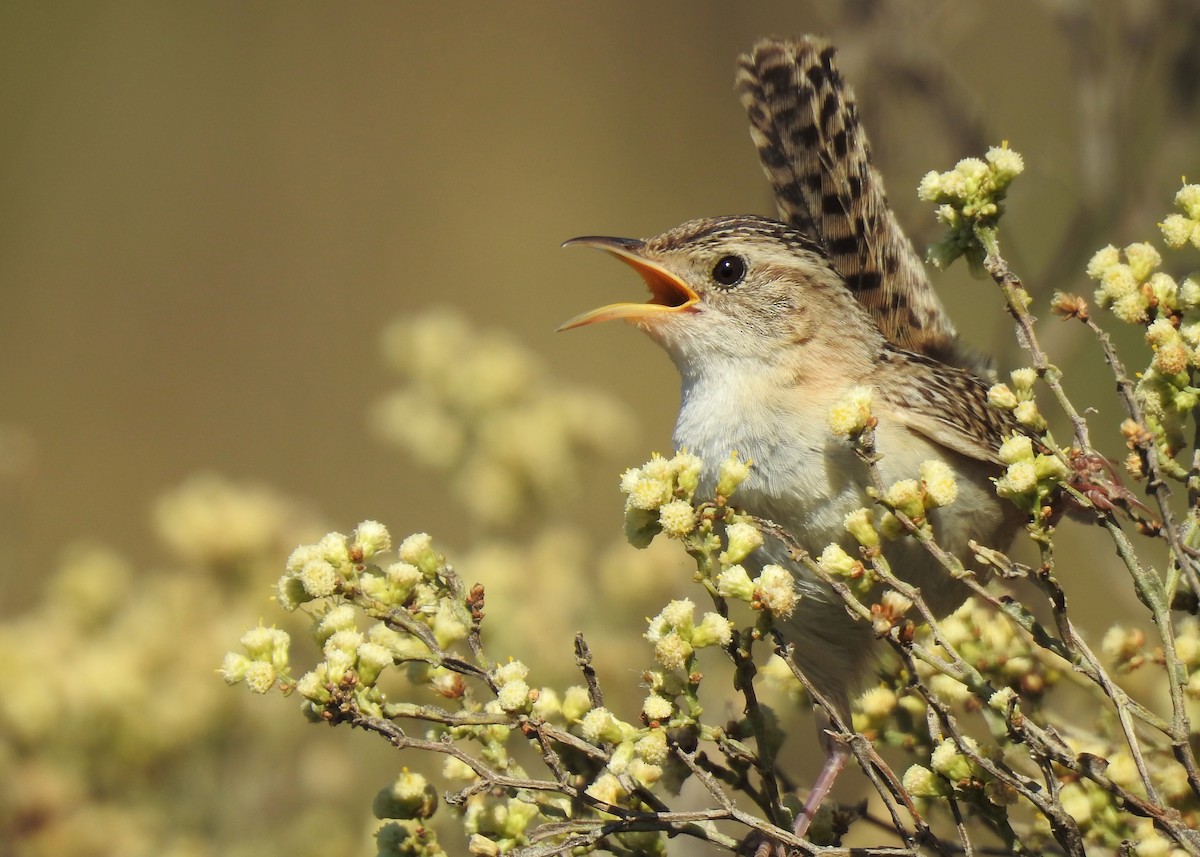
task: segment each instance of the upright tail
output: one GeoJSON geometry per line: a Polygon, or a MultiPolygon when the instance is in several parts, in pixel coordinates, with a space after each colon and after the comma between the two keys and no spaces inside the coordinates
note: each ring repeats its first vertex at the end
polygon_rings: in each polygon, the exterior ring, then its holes
{"type": "Polygon", "coordinates": [[[739,59],[736,87],[751,123],[751,134],[765,172],[773,188],[782,219],[820,243],[856,298],[869,312],[887,340],[897,346],[963,368],[985,371],[986,362],[958,346],[956,332],[926,275],[922,262],[888,205],[880,175],[872,165],[867,137],[860,125],[856,103],[835,64],[836,49],[820,38],[806,36],[794,41],[762,40],[739,59]]]}

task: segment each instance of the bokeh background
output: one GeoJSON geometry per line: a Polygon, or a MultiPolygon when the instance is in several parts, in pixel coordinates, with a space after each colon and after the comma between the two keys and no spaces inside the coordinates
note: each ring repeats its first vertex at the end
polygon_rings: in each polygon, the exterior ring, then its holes
{"type": "MultiPolygon", "coordinates": [[[[678,395],[674,369],[648,340],[618,325],[555,335],[554,326],[583,309],[639,292],[637,280],[599,256],[558,248],[574,234],[651,235],[694,216],[774,210],[731,85],[735,58],[760,36],[819,32],[835,40],[899,216],[921,247],[937,233],[931,212],[914,200],[919,176],[1006,140],[1027,159],[1001,240],[1011,262],[1040,300],[1056,288],[1087,292],[1081,267],[1097,246],[1150,238],[1183,174],[1194,174],[1200,17],[1188,2],[871,2],[746,4],[678,2],[456,4],[162,3],[8,4],[0,8],[0,446],[0,620],[34,616],[51,639],[48,582],[79,543],[102,543],[115,551],[104,560],[127,568],[120,603],[150,597],[155,581],[207,562],[213,586],[231,586],[241,616],[274,618],[266,573],[231,577],[211,555],[185,557],[153,521],[162,496],[198,473],[220,474],[271,499],[279,546],[264,541],[255,562],[283,562],[292,534],[379,518],[400,534],[426,530],[465,554],[483,527],[468,525],[443,472],[382,442],[369,428],[371,408],[398,380],[379,344],[388,322],[447,305],[480,330],[498,329],[536,355],[565,388],[596,390],[625,411],[601,466],[584,467],[559,517],[596,540],[619,535],[618,471],[668,447],[678,395]]],[[[273,833],[323,794],[295,782],[340,783],[347,813],[363,808],[339,844],[365,851],[366,808],[358,771],[396,771],[367,737],[296,731],[317,756],[304,780],[272,780],[272,746],[245,751],[269,717],[224,711],[235,739],[198,730],[207,749],[231,741],[244,760],[196,763],[188,784],[174,783],[192,835],[179,853],[225,853],[314,839],[273,833]]],[[[1043,337],[1081,403],[1097,409],[1095,440],[1114,457],[1122,455],[1117,404],[1090,341],[1047,316],[1043,337]]],[[[1008,368],[1022,363],[996,290],[956,269],[934,278],[964,336],[1008,368]]],[[[204,640],[191,668],[226,695],[212,669],[246,623],[211,632],[191,625],[170,627],[180,648],[204,640]]],[[[18,822],[34,833],[95,794],[83,769],[18,822]]],[[[508,562],[527,596],[554,590],[583,560],[557,567],[508,562]]],[[[28,680],[69,683],[76,665],[68,653],[28,680]]],[[[53,853],[33,833],[7,853],[53,853]]],[[[162,760],[139,777],[143,796],[164,778],[162,760]]],[[[141,817],[122,826],[152,854],[165,840],[136,836],[141,817]]],[[[24,759],[30,745],[12,739],[0,760],[24,759]]],[[[583,612],[570,620],[593,631],[609,619],[583,612]]],[[[1095,605],[1098,628],[1120,609],[1109,601],[1095,605]]],[[[516,517],[512,532],[534,531],[540,522],[516,517]]],[[[85,703],[71,729],[88,730],[85,703]]],[[[109,853],[99,840],[75,853],[109,853]]],[[[171,749],[175,777],[186,748],[171,749]]],[[[1088,571],[1104,580],[1103,556],[1088,571]]],[[[99,740],[87,765],[105,757],[99,740]]]]}

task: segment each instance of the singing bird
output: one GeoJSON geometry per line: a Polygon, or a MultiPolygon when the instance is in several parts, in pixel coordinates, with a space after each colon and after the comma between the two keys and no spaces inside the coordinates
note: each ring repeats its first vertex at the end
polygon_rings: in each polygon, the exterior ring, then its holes
{"type": "MultiPolygon", "coordinates": [[[[794,42],[762,41],[740,61],[738,87],[751,119],[752,133],[786,223],[757,216],[731,216],[693,220],[647,240],[586,236],[565,242],[602,249],[636,269],[650,290],[649,302],[612,304],[573,318],[562,330],[620,318],[643,330],[668,353],[682,377],[682,399],[673,441],[706,461],[699,493],[714,491],[717,465],[735,450],[755,464],[735,499],[745,511],[778,523],[813,555],[835,542],[853,554],[858,546],[844,529],[845,515],[870,503],[871,474],[844,438],[831,434],[827,413],[852,387],[871,386],[878,464],[884,483],[915,477],[923,461],[939,460],[953,469],[959,488],[956,502],[928,513],[938,543],[958,558],[970,558],[969,541],[1005,547],[1024,519],[1012,504],[998,498],[990,479],[1002,472],[997,448],[1018,427],[1009,414],[989,407],[981,362],[962,347],[915,254],[888,207],[849,93],[836,69],[832,47],[809,36],[794,42]]],[[[878,645],[868,624],[850,618],[837,595],[790,556],[782,544],[770,540],[751,557],[751,565],[779,564],[791,569],[802,598],[785,628],[799,667],[848,723],[850,699],[868,672],[878,645]]],[[[962,602],[966,593],[926,549],[911,538],[887,542],[883,552],[895,572],[920,589],[932,609],[945,614],[962,602]]],[[[848,756],[843,745],[824,739],[826,762],[795,825],[802,836],[848,756]]]]}

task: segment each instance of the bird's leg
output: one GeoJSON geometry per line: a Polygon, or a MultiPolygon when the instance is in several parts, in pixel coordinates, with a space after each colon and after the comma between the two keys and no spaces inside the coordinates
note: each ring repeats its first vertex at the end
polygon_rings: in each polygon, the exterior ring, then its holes
{"type": "Polygon", "coordinates": [[[805,835],[813,819],[832,787],[837,777],[844,767],[851,753],[847,745],[833,739],[826,730],[822,729],[821,740],[826,752],[826,757],[822,768],[805,802],[801,812],[794,821],[794,832],[801,837],[805,835]]]}
{"type": "MultiPolygon", "coordinates": [[[[832,739],[826,730],[821,730],[821,741],[826,753],[824,764],[800,813],[794,820],[794,831],[797,836],[804,838],[817,812],[849,758],[850,751],[847,745],[832,739]]],[[[787,849],[780,842],[767,839],[757,840],[753,857],[787,857],[787,849]]]]}

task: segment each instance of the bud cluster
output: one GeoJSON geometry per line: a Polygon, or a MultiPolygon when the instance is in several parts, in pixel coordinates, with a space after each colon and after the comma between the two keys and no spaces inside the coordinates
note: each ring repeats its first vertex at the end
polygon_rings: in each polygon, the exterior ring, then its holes
{"type": "Polygon", "coordinates": [[[949,230],[943,240],[929,249],[929,261],[942,269],[964,254],[973,268],[979,268],[985,255],[994,251],[997,224],[1003,212],[1002,202],[1013,179],[1022,172],[1024,167],[1022,157],[1005,145],[989,148],[984,159],[970,158],[959,161],[953,170],[942,173],[931,171],[923,177],[918,187],[918,197],[924,201],[937,203],[936,217],[949,230]]]}
{"type": "Polygon", "coordinates": [[[1176,193],[1175,202],[1182,213],[1177,212],[1169,215],[1159,224],[1166,244],[1173,249],[1178,249],[1189,243],[1200,249],[1200,184],[1186,184],[1176,193]]]}
{"type": "Polygon", "coordinates": [[[227,653],[220,669],[221,674],[227,684],[232,685],[244,682],[251,691],[260,694],[268,693],[288,671],[288,653],[290,638],[287,633],[274,627],[267,628],[261,624],[247,632],[239,639],[245,653],[227,653]]]}
{"type": "MultiPolygon", "coordinates": [[[[1095,295],[1101,306],[1108,307],[1120,321],[1146,326],[1145,340],[1154,352],[1149,367],[1140,373],[1135,392],[1149,428],[1166,460],[1185,445],[1185,421],[1200,402],[1200,389],[1193,384],[1192,376],[1200,364],[1200,271],[1179,279],[1157,269],[1163,261],[1161,254],[1150,243],[1132,243],[1122,251],[1110,245],[1096,252],[1087,266],[1087,275],[1098,283],[1095,295]]],[[[1159,226],[1166,245],[1175,250],[1200,241],[1200,185],[1184,185],[1174,199],[1180,211],[1167,216],[1159,226]]]]}
{"type": "Polygon", "coordinates": [[[667,670],[687,670],[695,650],[714,645],[728,645],[732,639],[733,623],[715,612],[706,612],[699,624],[695,624],[695,605],[690,599],[671,601],[657,616],[650,620],[645,638],[655,646],[655,659],[667,670]]]}
{"type": "MultiPolygon", "coordinates": [[[[1082,778],[1065,783],[1059,794],[1059,803],[1077,825],[1085,843],[1105,848],[1124,841],[1136,844],[1131,852],[1141,857],[1170,857],[1186,853],[1157,831],[1150,819],[1133,817],[1113,794],[1092,780],[1082,778]]],[[[1124,741],[1095,735],[1067,735],[1064,740],[1077,757],[1105,759],[1104,774],[1116,785],[1134,794],[1144,795],[1145,788],[1137,765],[1124,741]]],[[[1152,783],[1160,798],[1168,803],[1189,829],[1194,829],[1200,817],[1200,804],[1188,781],[1186,770],[1166,751],[1159,750],[1146,755],[1145,761],[1152,783]]],[[[1044,834],[1050,831],[1048,822],[1040,817],[1035,819],[1035,829],[1044,834]]]]}
{"type": "Polygon", "coordinates": [[[988,390],[988,402],[992,407],[1011,412],[1018,423],[1035,432],[1043,432],[1048,425],[1038,409],[1034,395],[1033,388],[1038,376],[1035,369],[1026,367],[1015,370],[1009,375],[1013,386],[1002,383],[995,384],[988,390]]]}
{"type": "Polygon", "coordinates": [[[998,495],[1007,498],[1029,515],[1036,514],[1042,507],[1050,495],[1069,475],[1069,467],[1056,453],[1035,453],[1032,439],[1026,435],[1013,435],[1001,445],[997,455],[1006,466],[1005,473],[995,481],[998,495]]]}
{"type": "MultiPolygon", "coordinates": [[[[938,624],[941,639],[955,650],[961,659],[977,669],[990,686],[998,691],[1010,689],[1031,705],[1037,705],[1048,690],[1062,679],[1062,662],[1035,645],[1006,618],[971,598],[938,624]]],[[[923,662],[918,661],[918,671],[940,698],[970,707],[977,704],[972,690],[952,677],[943,674],[923,662]]],[[[940,647],[931,639],[930,645],[933,652],[941,652],[940,647]]],[[[996,700],[997,706],[1004,700],[996,700]]]]}

